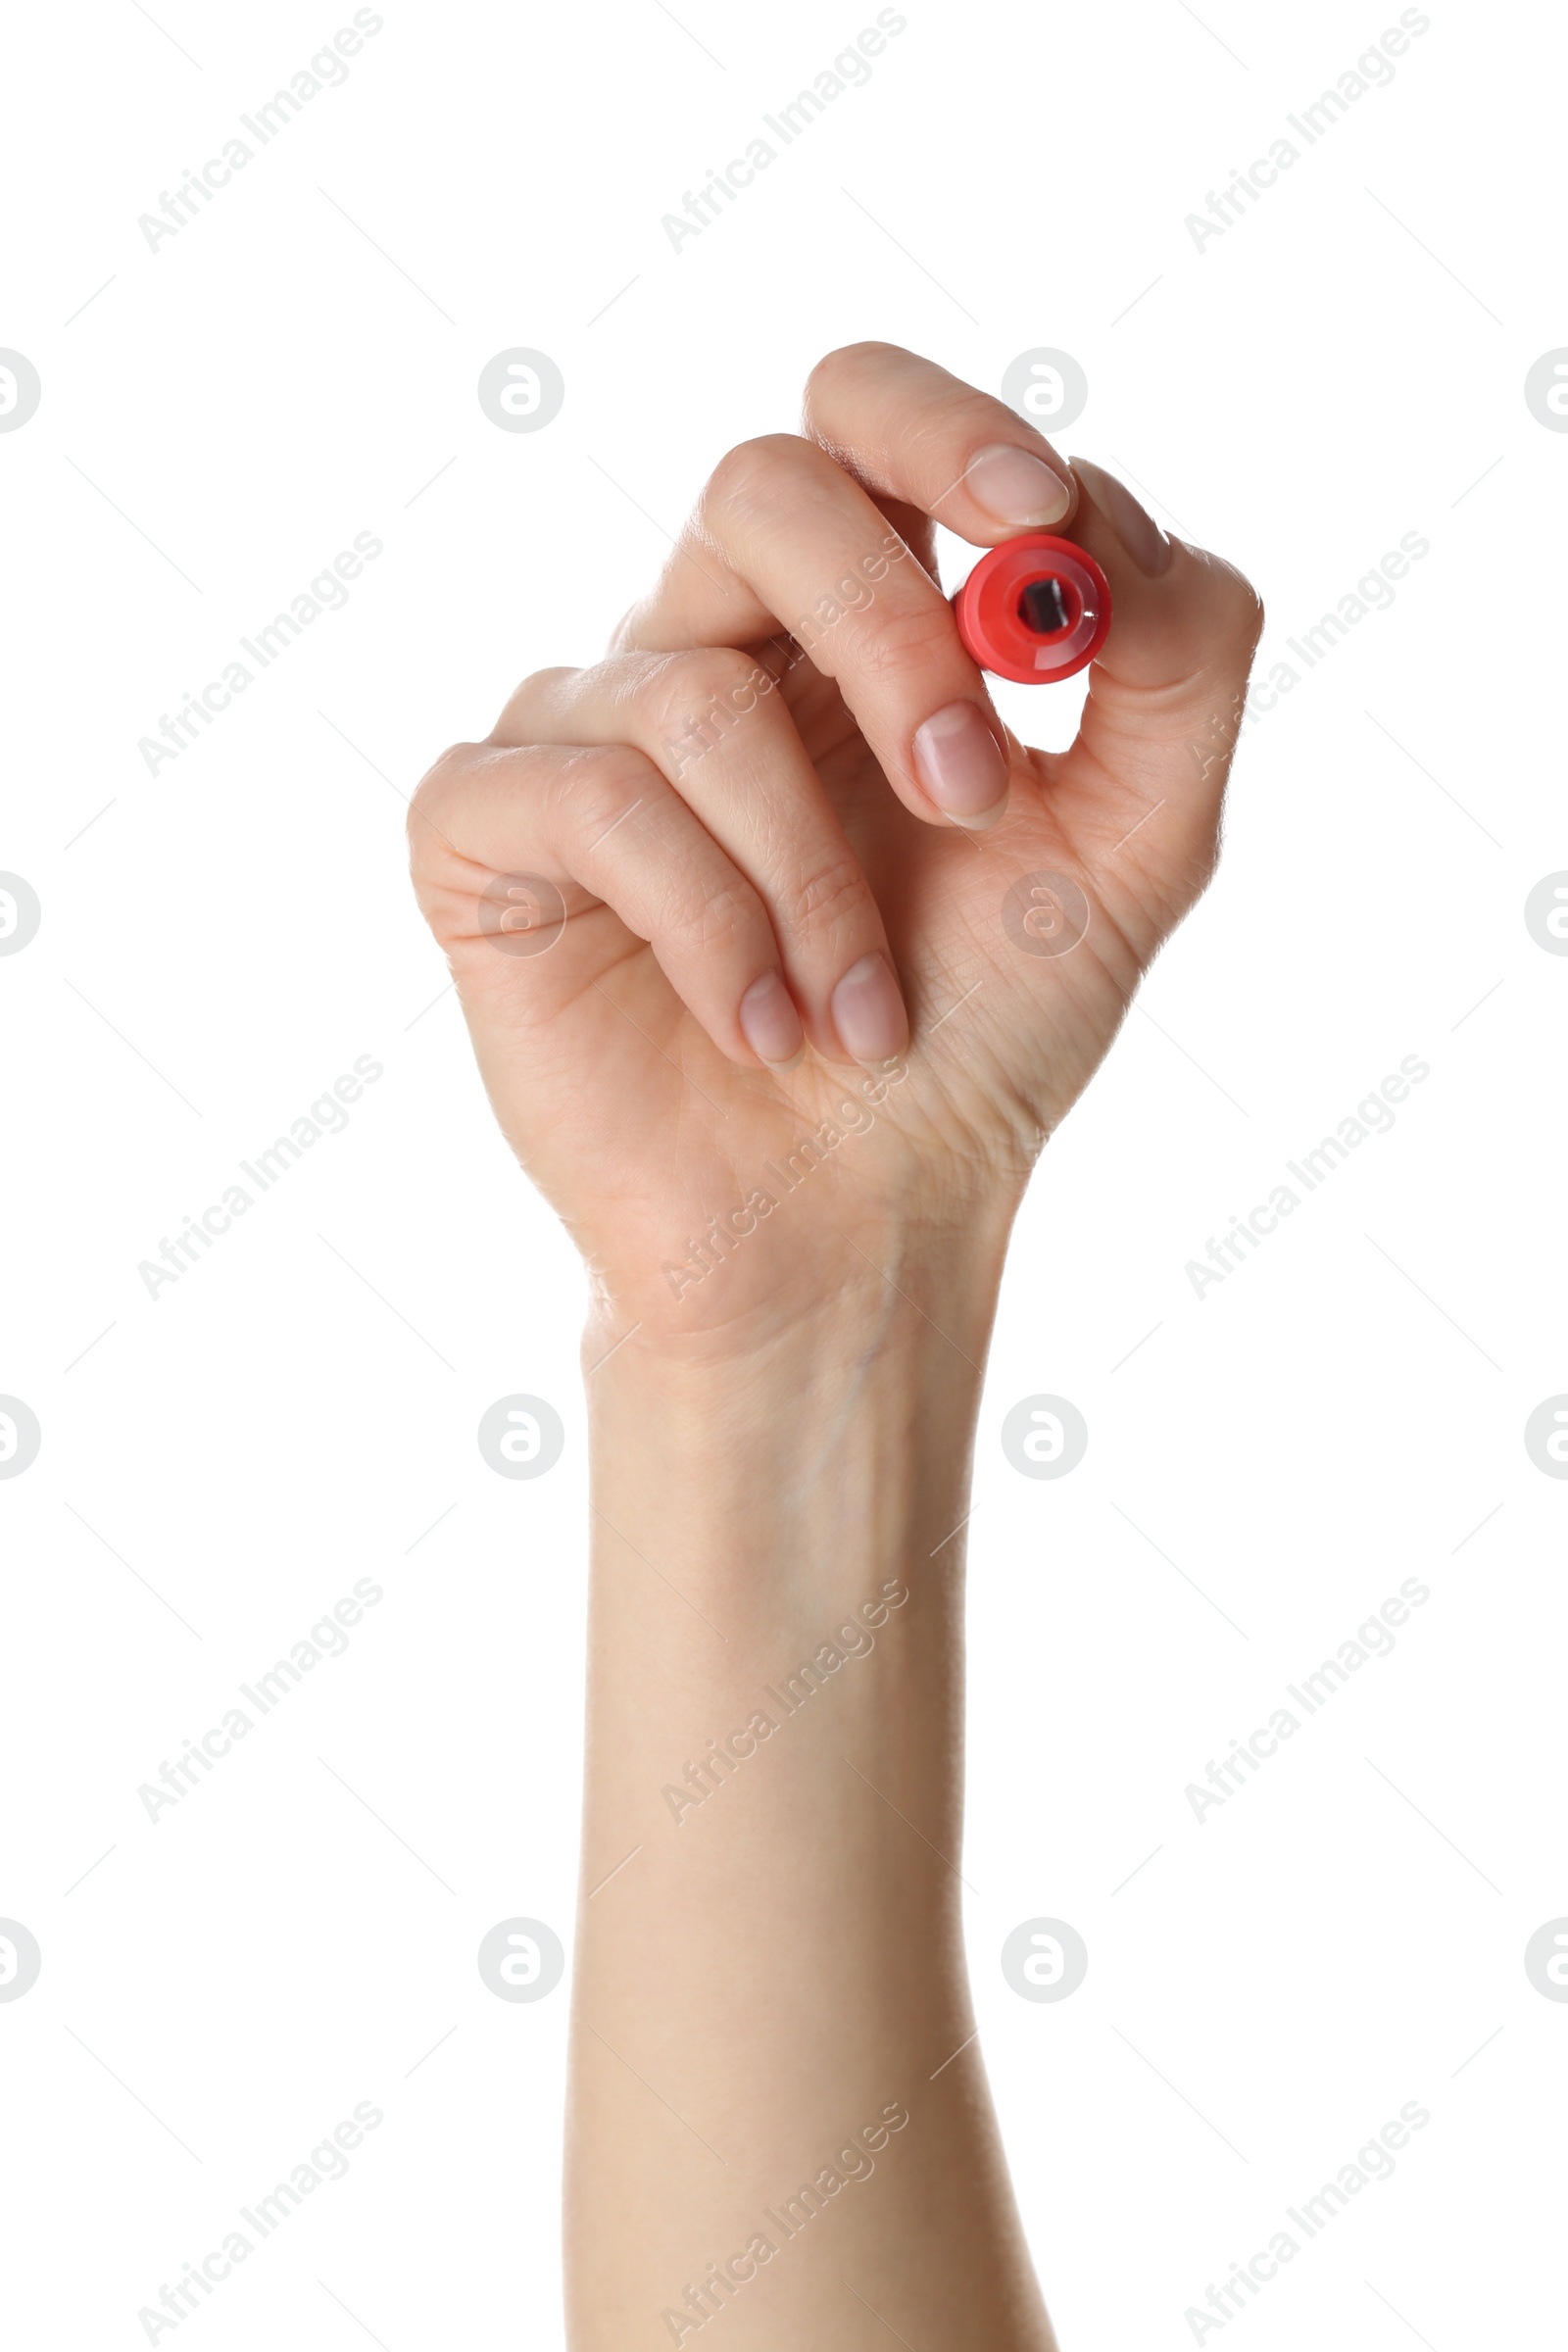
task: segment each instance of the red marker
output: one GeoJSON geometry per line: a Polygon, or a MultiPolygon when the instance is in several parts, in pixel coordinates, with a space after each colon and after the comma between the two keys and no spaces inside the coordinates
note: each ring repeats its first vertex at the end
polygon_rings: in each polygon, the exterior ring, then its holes
{"type": "Polygon", "coordinates": [[[1028,533],[983,553],[953,601],[960,638],[977,665],[1018,683],[1048,683],[1064,679],[1087,665],[1101,650],[1111,621],[1111,602],[1107,579],[1094,560],[1072,542],[1045,533],[1028,533]]]}

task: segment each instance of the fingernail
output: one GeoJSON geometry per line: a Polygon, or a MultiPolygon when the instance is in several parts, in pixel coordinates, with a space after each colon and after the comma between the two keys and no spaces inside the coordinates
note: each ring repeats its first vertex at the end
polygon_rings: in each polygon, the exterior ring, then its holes
{"type": "Polygon", "coordinates": [[[1149,576],[1159,576],[1168,566],[1172,553],[1172,541],[1133,495],[1122,483],[1092,463],[1074,458],[1069,461],[1095,502],[1116,533],[1134,564],[1149,576]]]}
{"type": "Polygon", "coordinates": [[[981,510],[1000,522],[1023,526],[1044,526],[1062,519],[1071,505],[1072,487],[1041,458],[1026,450],[1010,445],[988,445],[974,455],[961,480],[981,510]]]}
{"type": "Polygon", "coordinates": [[[839,981],[830,1000],[834,1027],[847,1053],[858,1061],[875,1064],[903,1052],[908,1043],[908,1020],[899,986],[887,958],[878,951],[861,957],[839,981]]]}
{"type": "Polygon", "coordinates": [[[760,1059],[775,1069],[787,1071],[796,1067],[805,1054],[806,1043],[798,1010],[778,972],[769,971],[750,985],[739,1005],[739,1022],[747,1041],[760,1059]]]}
{"type": "Polygon", "coordinates": [[[954,821],[969,829],[985,829],[999,820],[1007,805],[1008,760],[979,707],[971,702],[956,702],[942,709],[920,726],[913,737],[912,752],[917,778],[930,797],[954,821]]]}

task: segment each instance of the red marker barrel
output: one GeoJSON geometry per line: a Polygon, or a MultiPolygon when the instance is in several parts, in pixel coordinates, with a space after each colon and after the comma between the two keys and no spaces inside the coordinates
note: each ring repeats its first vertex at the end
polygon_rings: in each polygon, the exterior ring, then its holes
{"type": "Polygon", "coordinates": [[[1043,532],[1018,536],[983,554],[953,600],[960,639],[976,663],[990,672],[1019,683],[1048,683],[1066,678],[1086,666],[1100,651],[1111,622],[1111,602],[1107,579],[1093,559],[1071,542],[1043,532]]]}

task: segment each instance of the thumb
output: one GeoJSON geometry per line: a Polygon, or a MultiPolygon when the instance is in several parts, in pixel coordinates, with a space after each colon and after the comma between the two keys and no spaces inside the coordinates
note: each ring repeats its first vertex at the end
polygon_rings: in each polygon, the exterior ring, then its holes
{"type": "Polygon", "coordinates": [[[1110,585],[1113,616],[1108,636],[1093,667],[1077,740],[1055,769],[1054,790],[1082,803],[1073,815],[1101,854],[1137,824],[1136,858],[1117,861],[1148,875],[1169,918],[1186,909],[1212,868],[1225,785],[1242,719],[1248,675],[1264,617],[1260,599],[1242,574],[1221,559],[1165,533],[1126,486],[1093,463],[1071,460],[1082,492],[1071,534],[1102,566],[1110,585]]]}

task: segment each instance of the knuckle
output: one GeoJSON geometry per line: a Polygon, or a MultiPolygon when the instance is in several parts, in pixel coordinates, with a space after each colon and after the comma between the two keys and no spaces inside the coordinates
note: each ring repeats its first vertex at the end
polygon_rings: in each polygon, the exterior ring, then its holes
{"type": "Polygon", "coordinates": [[[703,490],[698,509],[699,523],[718,510],[741,514],[766,510],[777,501],[799,464],[807,445],[797,436],[783,433],[760,436],[734,446],[719,460],[703,490]]]}
{"type": "Polygon", "coordinates": [[[738,717],[756,702],[760,664],[739,651],[725,646],[690,650],[662,659],[641,683],[640,692],[647,712],[664,736],[687,731],[713,715],[738,717]]]}
{"type": "Polygon", "coordinates": [[[811,414],[834,387],[863,371],[868,364],[874,365],[889,355],[897,355],[900,347],[875,339],[863,339],[833,349],[816,362],[807,377],[805,399],[808,414],[811,414]]]}
{"type": "Polygon", "coordinates": [[[449,803],[452,793],[478,755],[481,747],[471,742],[461,742],[448,746],[430,765],[409,799],[405,830],[413,854],[428,847],[438,810],[449,803]]]}
{"type": "Polygon", "coordinates": [[[514,690],[511,701],[515,702],[526,696],[548,692],[565,685],[582,674],[579,667],[571,665],[557,665],[529,673],[514,690]]]}
{"type": "Polygon", "coordinates": [[[514,746],[529,739],[536,722],[536,715],[546,710],[551,702],[558,699],[581,672],[569,665],[539,670],[526,676],[511,694],[487,740],[492,745],[514,746]]]}
{"type": "Polygon", "coordinates": [[[640,627],[650,600],[646,598],[639,598],[626,610],[612,631],[606,648],[608,658],[615,658],[625,654],[636,646],[640,627]]]}
{"type": "Polygon", "coordinates": [[[1227,564],[1228,583],[1238,621],[1247,631],[1253,644],[1261,634],[1265,616],[1263,601],[1257,590],[1238,568],[1227,564]]]}
{"type": "Polygon", "coordinates": [[[1206,562],[1217,604],[1226,625],[1254,644],[1261,633],[1264,619],[1264,607],[1260,595],[1239,567],[1219,556],[1207,555],[1206,562]]]}
{"type": "Polygon", "coordinates": [[[761,919],[760,902],[741,877],[711,879],[708,883],[682,875],[662,909],[662,939],[677,953],[695,957],[722,956],[754,939],[761,919]]]}
{"type": "Polygon", "coordinates": [[[956,624],[950,607],[933,593],[930,599],[887,601],[858,623],[854,640],[857,662],[863,671],[894,685],[916,682],[952,663],[953,655],[959,650],[956,624]]]}
{"type": "Polygon", "coordinates": [[[826,850],[820,859],[804,871],[780,910],[793,928],[817,936],[828,936],[859,922],[870,901],[869,885],[858,860],[847,844],[826,850]]]}
{"type": "Polygon", "coordinates": [[[591,846],[640,798],[646,802],[658,775],[644,756],[629,744],[613,744],[605,746],[578,747],[568,752],[554,770],[553,787],[559,808],[571,832],[582,834],[591,846]]]}

